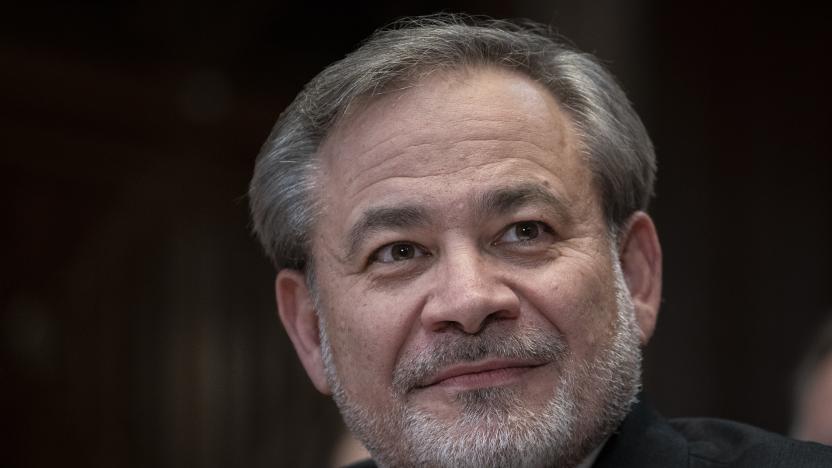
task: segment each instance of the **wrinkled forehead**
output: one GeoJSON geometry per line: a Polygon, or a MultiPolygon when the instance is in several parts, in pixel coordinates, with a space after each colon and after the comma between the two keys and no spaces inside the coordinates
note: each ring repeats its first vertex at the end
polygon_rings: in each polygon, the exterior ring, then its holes
{"type": "Polygon", "coordinates": [[[341,178],[348,185],[356,181],[349,176],[361,176],[363,171],[397,167],[405,174],[423,176],[438,171],[451,171],[468,166],[483,155],[466,153],[465,147],[489,141],[494,157],[517,157],[518,141],[526,145],[529,155],[536,148],[559,159],[556,164],[565,165],[585,164],[580,158],[566,159],[579,154],[581,145],[570,118],[549,90],[521,73],[497,67],[465,67],[451,70],[437,70],[416,80],[401,81],[391,84],[382,92],[355,100],[329,133],[317,153],[329,183],[341,178]]]}

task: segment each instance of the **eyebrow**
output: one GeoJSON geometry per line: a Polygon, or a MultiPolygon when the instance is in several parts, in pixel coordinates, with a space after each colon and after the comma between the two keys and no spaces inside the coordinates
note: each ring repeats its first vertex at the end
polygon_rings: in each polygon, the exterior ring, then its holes
{"type": "MultiPolygon", "coordinates": [[[[552,215],[568,221],[569,211],[563,201],[548,190],[536,184],[523,184],[489,190],[475,197],[472,203],[476,219],[483,219],[491,216],[508,214],[524,206],[537,205],[546,208],[552,215]]],[[[402,229],[429,224],[432,219],[427,208],[421,205],[403,205],[399,206],[389,206],[373,207],[364,212],[356,223],[351,227],[347,236],[347,259],[353,258],[358,252],[364,239],[373,233],[393,229],[402,229]]]]}
{"type": "Polygon", "coordinates": [[[522,206],[535,205],[543,206],[554,215],[569,220],[569,211],[565,203],[559,198],[548,190],[536,184],[523,184],[495,189],[481,194],[475,201],[475,207],[477,218],[483,218],[490,215],[502,215],[515,211],[522,206]]]}
{"type": "Polygon", "coordinates": [[[347,259],[355,256],[363,240],[372,233],[395,228],[406,228],[428,224],[431,219],[425,207],[412,205],[401,206],[375,207],[364,212],[359,220],[352,226],[347,237],[347,259]]]}

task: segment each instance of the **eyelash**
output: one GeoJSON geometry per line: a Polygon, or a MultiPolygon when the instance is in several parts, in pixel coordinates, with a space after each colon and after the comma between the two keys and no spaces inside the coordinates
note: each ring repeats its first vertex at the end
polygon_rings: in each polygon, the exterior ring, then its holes
{"type": "MultiPolygon", "coordinates": [[[[525,220],[512,223],[502,230],[496,240],[490,243],[495,246],[504,245],[526,245],[531,244],[538,240],[539,236],[544,233],[550,235],[554,235],[554,230],[547,224],[541,221],[531,220],[525,220]],[[538,229],[533,238],[529,239],[520,239],[509,241],[500,241],[504,236],[522,225],[526,225],[533,226],[538,229]]],[[[374,251],[370,256],[367,263],[370,264],[376,263],[389,264],[425,257],[431,255],[430,251],[426,248],[417,243],[406,241],[398,241],[386,244],[374,251]],[[398,260],[392,257],[396,255],[392,250],[389,253],[390,259],[380,260],[380,257],[389,249],[393,249],[397,246],[413,248],[412,256],[398,260]]]]}
{"type": "Polygon", "coordinates": [[[535,220],[525,220],[512,223],[506,227],[492,244],[494,245],[509,244],[519,244],[523,245],[536,242],[542,234],[554,235],[554,230],[549,225],[544,222],[535,220]],[[528,225],[528,227],[534,226],[537,230],[534,237],[530,239],[517,239],[517,240],[501,242],[501,240],[505,235],[509,233],[514,229],[521,227],[521,225],[528,225]]]}
{"type": "MultiPolygon", "coordinates": [[[[369,259],[368,264],[377,263],[390,264],[405,260],[410,260],[415,258],[419,258],[432,255],[427,249],[420,245],[412,242],[404,241],[399,241],[387,244],[386,244],[373,252],[369,259]],[[382,261],[378,258],[388,249],[394,249],[396,246],[409,247],[414,249],[414,256],[400,260],[392,259],[388,261],[382,261]]],[[[390,255],[391,257],[395,255],[394,251],[391,250],[390,255]]]]}

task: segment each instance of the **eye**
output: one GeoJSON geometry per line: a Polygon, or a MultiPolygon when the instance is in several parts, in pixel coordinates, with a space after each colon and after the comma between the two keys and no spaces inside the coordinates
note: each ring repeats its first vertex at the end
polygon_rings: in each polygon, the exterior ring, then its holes
{"type": "Polygon", "coordinates": [[[534,221],[525,221],[511,224],[501,235],[494,244],[526,242],[532,241],[538,238],[542,235],[550,233],[551,229],[542,222],[534,221]]]}
{"type": "Polygon", "coordinates": [[[386,245],[374,252],[370,259],[371,263],[375,262],[380,263],[390,263],[403,261],[425,256],[430,254],[423,248],[415,244],[406,242],[399,242],[386,245]]]}

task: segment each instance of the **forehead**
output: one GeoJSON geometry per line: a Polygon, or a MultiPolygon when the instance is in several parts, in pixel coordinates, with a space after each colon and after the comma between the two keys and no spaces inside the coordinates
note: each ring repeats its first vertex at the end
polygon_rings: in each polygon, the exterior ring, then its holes
{"type": "Polygon", "coordinates": [[[381,170],[390,166],[409,165],[419,175],[430,174],[424,170],[451,169],[464,166],[470,162],[463,151],[451,151],[454,146],[481,143],[489,139],[497,149],[506,144],[522,142],[531,145],[542,145],[541,149],[562,153],[566,145],[577,143],[570,120],[550,92],[541,85],[518,73],[498,68],[475,68],[437,72],[424,79],[357,104],[357,110],[348,113],[332,131],[321,147],[320,155],[335,175],[345,166],[364,166],[381,170]],[[449,150],[444,158],[437,158],[423,150],[430,147],[449,150]],[[431,165],[441,166],[429,168],[423,165],[429,156],[431,165]],[[421,153],[423,158],[411,158],[421,153]]]}
{"type": "Polygon", "coordinates": [[[343,118],[324,142],[319,153],[321,157],[324,216],[343,217],[377,202],[420,201],[469,196],[465,189],[483,191],[481,185],[491,183],[504,185],[511,181],[539,183],[563,198],[585,199],[592,179],[580,152],[580,144],[570,119],[552,94],[541,85],[518,73],[497,68],[480,68],[438,72],[407,87],[373,98],[343,118]]]}

